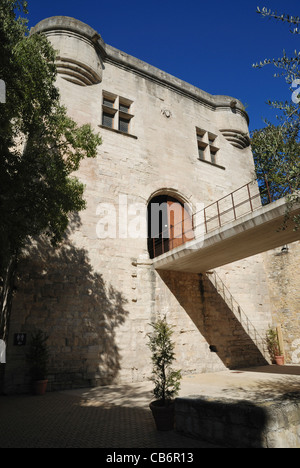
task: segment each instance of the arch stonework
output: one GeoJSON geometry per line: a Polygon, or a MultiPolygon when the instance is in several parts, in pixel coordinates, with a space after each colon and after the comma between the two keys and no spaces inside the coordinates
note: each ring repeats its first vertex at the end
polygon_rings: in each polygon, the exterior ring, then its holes
{"type": "Polygon", "coordinates": [[[185,204],[190,211],[191,216],[195,212],[197,205],[199,202],[192,193],[186,187],[179,184],[172,184],[172,186],[166,183],[162,180],[157,182],[156,184],[152,184],[145,187],[145,191],[143,195],[143,198],[148,206],[150,202],[154,197],[162,195],[167,195],[179,200],[181,203],[185,204]]]}
{"type": "Polygon", "coordinates": [[[174,193],[174,191],[167,191],[162,189],[157,192],[150,200],[147,207],[148,241],[148,251],[151,259],[181,245],[194,238],[193,223],[193,214],[186,200],[174,193]]]}

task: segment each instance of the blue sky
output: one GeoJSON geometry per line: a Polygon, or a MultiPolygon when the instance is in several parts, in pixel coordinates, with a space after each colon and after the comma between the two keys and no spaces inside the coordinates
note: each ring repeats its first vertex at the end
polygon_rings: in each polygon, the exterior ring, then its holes
{"type": "Polygon", "coordinates": [[[292,35],[289,31],[289,26],[277,21],[264,18],[256,13],[256,7],[265,7],[300,17],[300,0],[246,0],[242,1],[176,0],[126,0],[103,1],[99,0],[52,0],[46,3],[39,0],[28,0],[29,8],[29,27],[33,26],[44,18],[57,15],[62,15],[74,17],[88,24],[98,31],[105,42],[202,89],[212,94],[220,94],[232,96],[241,100],[246,107],[250,118],[250,130],[263,127],[263,118],[274,120],[275,112],[266,105],[266,100],[291,100],[291,91],[283,78],[274,78],[275,68],[271,66],[261,69],[253,69],[252,64],[266,58],[281,58],[283,49],[292,56],[295,49],[299,50],[300,36],[292,35]]]}

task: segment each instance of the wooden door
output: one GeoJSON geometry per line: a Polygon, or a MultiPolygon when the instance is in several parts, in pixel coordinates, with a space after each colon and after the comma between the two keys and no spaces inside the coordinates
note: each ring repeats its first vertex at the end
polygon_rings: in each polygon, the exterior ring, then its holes
{"type": "Polygon", "coordinates": [[[181,202],[170,196],[160,196],[154,198],[150,203],[148,210],[148,248],[151,258],[156,257],[168,251],[177,247],[194,238],[193,233],[192,218],[181,202]],[[151,210],[151,204],[156,204],[156,210],[151,210]]]}
{"type": "Polygon", "coordinates": [[[194,238],[192,226],[192,221],[191,217],[185,207],[178,201],[168,200],[168,209],[169,231],[169,249],[175,248],[194,238]]]}

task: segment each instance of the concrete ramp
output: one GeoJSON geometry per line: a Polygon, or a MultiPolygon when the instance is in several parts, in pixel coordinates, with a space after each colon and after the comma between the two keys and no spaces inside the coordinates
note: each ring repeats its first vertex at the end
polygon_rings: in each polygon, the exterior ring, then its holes
{"type": "MultiPolygon", "coordinates": [[[[284,198],[260,208],[239,218],[232,222],[210,232],[198,235],[195,239],[160,256],[153,259],[153,264],[156,269],[199,273],[207,271],[214,268],[246,258],[259,253],[283,246],[283,245],[300,240],[300,229],[295,231],[292,219],[289,220],[285,229],[282,229],[287,208],[286,198],[284,198]]],[[[291,213],[292,217],[300,213],[300,206],[296,205],[291,213]]]]}

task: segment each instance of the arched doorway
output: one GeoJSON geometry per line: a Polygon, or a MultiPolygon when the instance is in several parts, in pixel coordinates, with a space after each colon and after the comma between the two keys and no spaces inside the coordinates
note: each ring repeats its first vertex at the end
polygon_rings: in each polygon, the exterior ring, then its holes
{"type": "Polygon", "coordinates": [[[194,238],[192,218],[187,207],[177,199],[168,195],[161,195],[153,197],[148,206],[148,249],[150,258],[154,258],[164,253],[177,247],[194,238]]]}

